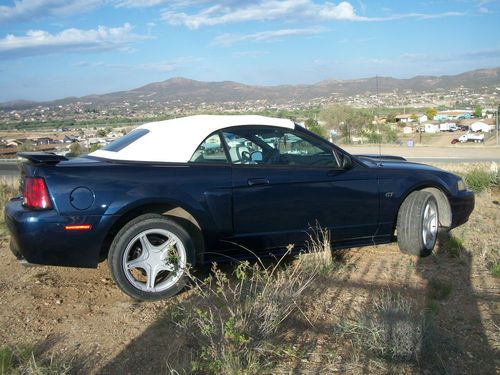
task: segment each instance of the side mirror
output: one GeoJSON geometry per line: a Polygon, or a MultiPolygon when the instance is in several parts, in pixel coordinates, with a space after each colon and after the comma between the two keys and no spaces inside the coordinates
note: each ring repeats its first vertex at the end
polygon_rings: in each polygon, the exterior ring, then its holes
{"type": "Polygon", "coordinates": [[[346,170],[352,168],[353,164],[352,162],[352,158],[347,154],[343,154],[341,163],[342,163],[341,167],[346,170]]]}

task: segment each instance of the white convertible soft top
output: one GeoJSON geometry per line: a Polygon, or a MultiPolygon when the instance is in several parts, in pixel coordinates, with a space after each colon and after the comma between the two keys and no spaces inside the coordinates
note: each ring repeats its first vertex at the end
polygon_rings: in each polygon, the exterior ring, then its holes
{"type": "Polygon", "coordinates": [[[186,117],[149,123],[140,126],[136,129],[148,129],[148,133],[118,151],[98,150],[88,155],[92,156],[115,160],[162,162],[188,162],[199,145],[211,134],[217,130],[233,126],[264,125],[294,129],[295,125],[291,120],[252,115],[197,115],[186,117]]]}

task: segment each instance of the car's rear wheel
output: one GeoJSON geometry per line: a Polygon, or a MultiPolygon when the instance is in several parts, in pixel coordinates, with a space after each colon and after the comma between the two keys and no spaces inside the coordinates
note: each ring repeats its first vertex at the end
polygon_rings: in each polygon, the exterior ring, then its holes
{"type": "Polygon", "coordinates": [[[194,248],[190,236],[180,225],[168,218],[154,214],[148,214],[137,217],[122,228],[116,236],[110,248],[108,256],[108,263],[113,279],[121,290],[133,298],[140,300],[156,300],[170,297],[178,293],[187,283],[186,269],[194,260],[194,248]]]}
{"type": "Polygon", "coordinates": [[[415,191],[410,194],[402,204],[398,213],[397,224],[397,235],[398,245],[401,251],[408,254],[422,256],[427,256],[431,254],[437,239],[439,223],[439,215],[437,202],[433,194],[423,191],[415,191]]]}

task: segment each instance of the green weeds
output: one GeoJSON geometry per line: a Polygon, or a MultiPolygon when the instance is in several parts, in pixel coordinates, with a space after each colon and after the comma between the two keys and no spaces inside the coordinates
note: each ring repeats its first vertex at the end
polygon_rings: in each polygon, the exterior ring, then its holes
{"type": "Polygon", "coordinates": [[[427,297],[431,300],[441,301],[447,299],[451,294],[453,289],[452,285],[449,281],[438,279],[431,279],[428,285],[427,293],[427,297]]]}
{"type": "Polygon", "coordinates": [[[469,189],[477,193],[481,193],[482,192],[491,189],[495,187],[499,187],[500,183],[500,173],[494,168],[489,170],[485,168],[479,167],[474,167],[474,168],[462,174],[462,176],[468,188],[469,189]]]}
{"type": "Polygon", "coordinates": [[[34,348],[30,346],[19,345],[14,347],[4,346],[0,348],[0,375],[22,375],[26,374],[33,375],[62,375],[69,374],[72,368],[70,364],[54,360],[54,358],[44,358],[36,352],[34,348]]]}
{"type": "Polygon", "coordinates": [[[490,266],[490,272],[494,277],[499,278],[500,278],[500,262],[496,262],[490,266]]]}

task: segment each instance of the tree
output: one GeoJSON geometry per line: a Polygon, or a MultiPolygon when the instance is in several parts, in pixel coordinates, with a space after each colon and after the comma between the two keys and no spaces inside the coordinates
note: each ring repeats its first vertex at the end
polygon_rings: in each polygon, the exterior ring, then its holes
{"type": "Polygon", "coordinates": [[[77,156],[81,154],[82,150],[81,149],[81,145],[77,142],[75,142],[71,144],[69,148],[70,150],[70,155],[73,156],[77,156]]]}
{"type": "Polygon", "coordinates": [[[482,109],[480,105],[478,105],[475,107],[474,116],[477,117],[482,117],[482,109]]]}
{"type": "Polygon", "coordinates": [[[386,122],[389,123],[396,123],[396,117],[395,113],[391,112],[386,116],[386,122]]]}
{"type": "Polygon", "coordinates": [[[107,134],[105,129],[99,129],[96,134],[99,137],[105,137],[107,134]]]}
{"type": "Polygon", "coordinates": [[[418,121],[418,115],[414,113],[413,112],[410,116],[410,119],[415,122],[418,121]]]}
{"type": "Polygon", "coordinates": [[[323,137],[325,136],[326,132],[324,128],[320,125],[319,125],[318,121],[315,120],[311,118],[309,118],[305,121],[305,125],[308,130],[317,134],[323,137]]]}
{"type": "Polygon", "coordinates": [[[355,108],[343,105],[332,105],[322,109],[319,115],[320,119],[326,123],[327,129],[334,129],[340,132],[344,138],[348,141],[353,134],[358,134],[365,128],[371,125],[373,120],[373,110],[355,108]]]}
{"type": "Polygon", "coordinates": [[[426,115],[428,119],[429,120],[433,120],[434,118],[437,114],[437,110],[434,108],[428,108],[426,111],[426,115]]]}

